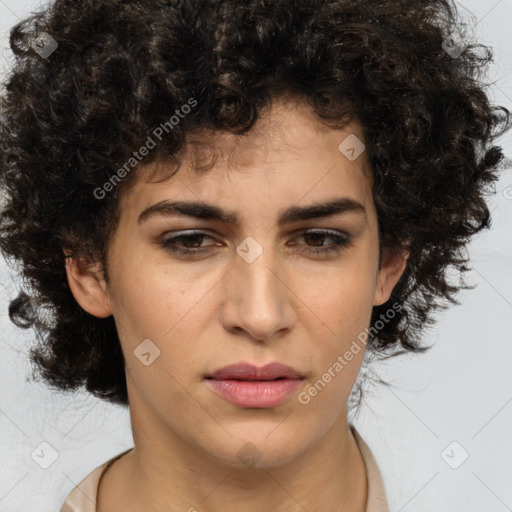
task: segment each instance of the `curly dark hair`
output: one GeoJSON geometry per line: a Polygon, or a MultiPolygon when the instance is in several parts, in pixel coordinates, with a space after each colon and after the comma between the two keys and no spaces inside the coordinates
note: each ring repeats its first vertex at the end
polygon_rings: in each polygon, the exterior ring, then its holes
{"type": "Polygon", "coordinates": [[[57,0],[18,23],[10,32],[10,45],[16,59],[2,87],[0,134],[0,189],[5,196],[0,217],[0,248],[7,262],[17,261],[26,289],[10,302],[9,316],[18,327],[32,327],[40,344],[31,350],[31,361],[50,387],[71,391],[82,385],[95,396],[116,403],[128,405],[123,357],[113,316],[98,319],[84,311],[74,299],[66,279],[64,248],[90,262],[101,261],[108,283],[107,248],[119,220],[118,199],[139,175],[137,168],[100,200],[97,192],[146,141],[149,133],[194,98],[198,105],[173,128],[145,158],[145,162],[174,161],[177,173],[186,139],[195,129],[224,130],[241,136],[249,131],[275,99],[287,94],[306,104],[320,121],[336,129],[356,119],[364,129],[365,143],[374,178],[373,194],[378,216],[380,250],[411,252],[406,267],[388,302],[373,308],[368,351],[386,357],[429,349],[420,343],[422,331],[431,323],[434,310],[448,307],[442,300],[460,304],[454,297],[460,289],[473,287],[448,283],[449,266],[466,273],[468,260],[461,253],[473,235],[490,226],[490,214],[484,196],[497,178],[503,151],[492,143],[510,127],[508,109],[491,105],[480,77],[494,57],[491,49],[466,39],[467,29],[451,0],[171,0],[57,0]],[[48,56],[35,51],[34,42],[42,35],[59,46],[48,56]],[[395,301],[403,307],[380,330],[372,327],[395,301]],[[453,40],[456,33],[467,47],[462,53],[453,40]]]}

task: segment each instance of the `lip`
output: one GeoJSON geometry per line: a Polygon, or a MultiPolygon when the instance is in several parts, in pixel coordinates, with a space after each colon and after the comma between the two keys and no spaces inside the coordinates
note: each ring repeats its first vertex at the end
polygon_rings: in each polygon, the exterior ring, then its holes
{"type": "Polygon", "coordinates": [[[304,378],[303,375],[292,367],[276,362],[272,362],[261,367],[258,367],[249,363],[241,363],[225,366],[206,377],[215,380],[224,380],[228,379],[237,380],[273,380],[278,378],[299,379],[304,378]]]}
{"type": "Polygon", "coordinates": [[[304,380],[304,376],[289,366],[275,362],[259,367],[247,363],[243,363],[226,366],[206,377],[208,385],[217,394],[233,404],[246,408],[265,408],[277,406],[288,398],[304,380]]]}

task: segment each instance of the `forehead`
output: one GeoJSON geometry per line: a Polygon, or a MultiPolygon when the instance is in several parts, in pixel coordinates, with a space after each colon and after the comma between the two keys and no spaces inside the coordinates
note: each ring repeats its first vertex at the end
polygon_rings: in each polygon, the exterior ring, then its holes
{"type": "Polygon", "coordinates": [[[129,222],[136,222],[136,216],[150,205],[166,199],[186,199],[233,206],[233,210],[256,205],[269,210],[274,204],[278,210],[284,203],[306,201],[324,200],[342,195],[364,203],[370,199],[372,177],[364,145],[363,128],[355,119],[341,129],[333,129],[320,122],[304,103],[291,100],[281,100],[274,103],[271,109],[267,110],[248,133],[241,135],[209,130],[198,130],[188,135],[182,150],[178,156],[181,165],[177,173],[169,178],[174,167],[162,160],[146,166],[140,163],[136,183],[120,199],[121,217],[129,217],[129,222]],[[355,146],[360,155],[353,160],[347,157],[346,146],[355,146]]]}

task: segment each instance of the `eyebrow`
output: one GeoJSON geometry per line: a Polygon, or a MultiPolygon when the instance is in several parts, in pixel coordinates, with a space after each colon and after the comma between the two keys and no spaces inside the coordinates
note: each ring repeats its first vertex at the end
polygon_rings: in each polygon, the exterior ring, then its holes
{"type": "MultiPolygon", "coordinates": [[[[223,209],[214,205],[202,202],[178,201],[163,200],[147,208],[140,213],[137,221],[139,225],[154,216],[185,216],[208,221],[219,221],[226,224],[239,225],[240,218],[237,212],[223,209]]],[[[366,218],[366,208],[359,202],[351,198],[344,197],[332,199],[324,202],[316,202],[306,206],[292,206],[280,211],[278,218],[278,225],[318,218],[324,218],[347,213],[355,213],[366,218]]]]}

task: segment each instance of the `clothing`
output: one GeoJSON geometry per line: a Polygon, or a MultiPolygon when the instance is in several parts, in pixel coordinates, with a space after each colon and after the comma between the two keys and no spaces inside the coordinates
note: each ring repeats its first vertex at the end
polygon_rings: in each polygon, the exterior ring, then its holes
{"type": "MultiPolygon", "coordinates": [[[[69,493],[59,512],[96,512],[96,500],[99,483],[102,476],[111,464],[132,449],[129,449],[102,464],[90,473],[69,493]]],[[[370,450],[353,425],[350,425],[350,427],[362,456],[366,469],[367,476],[368,492],[366,512],[389,512],[383,481],[378,467],[370,450]]]]}

